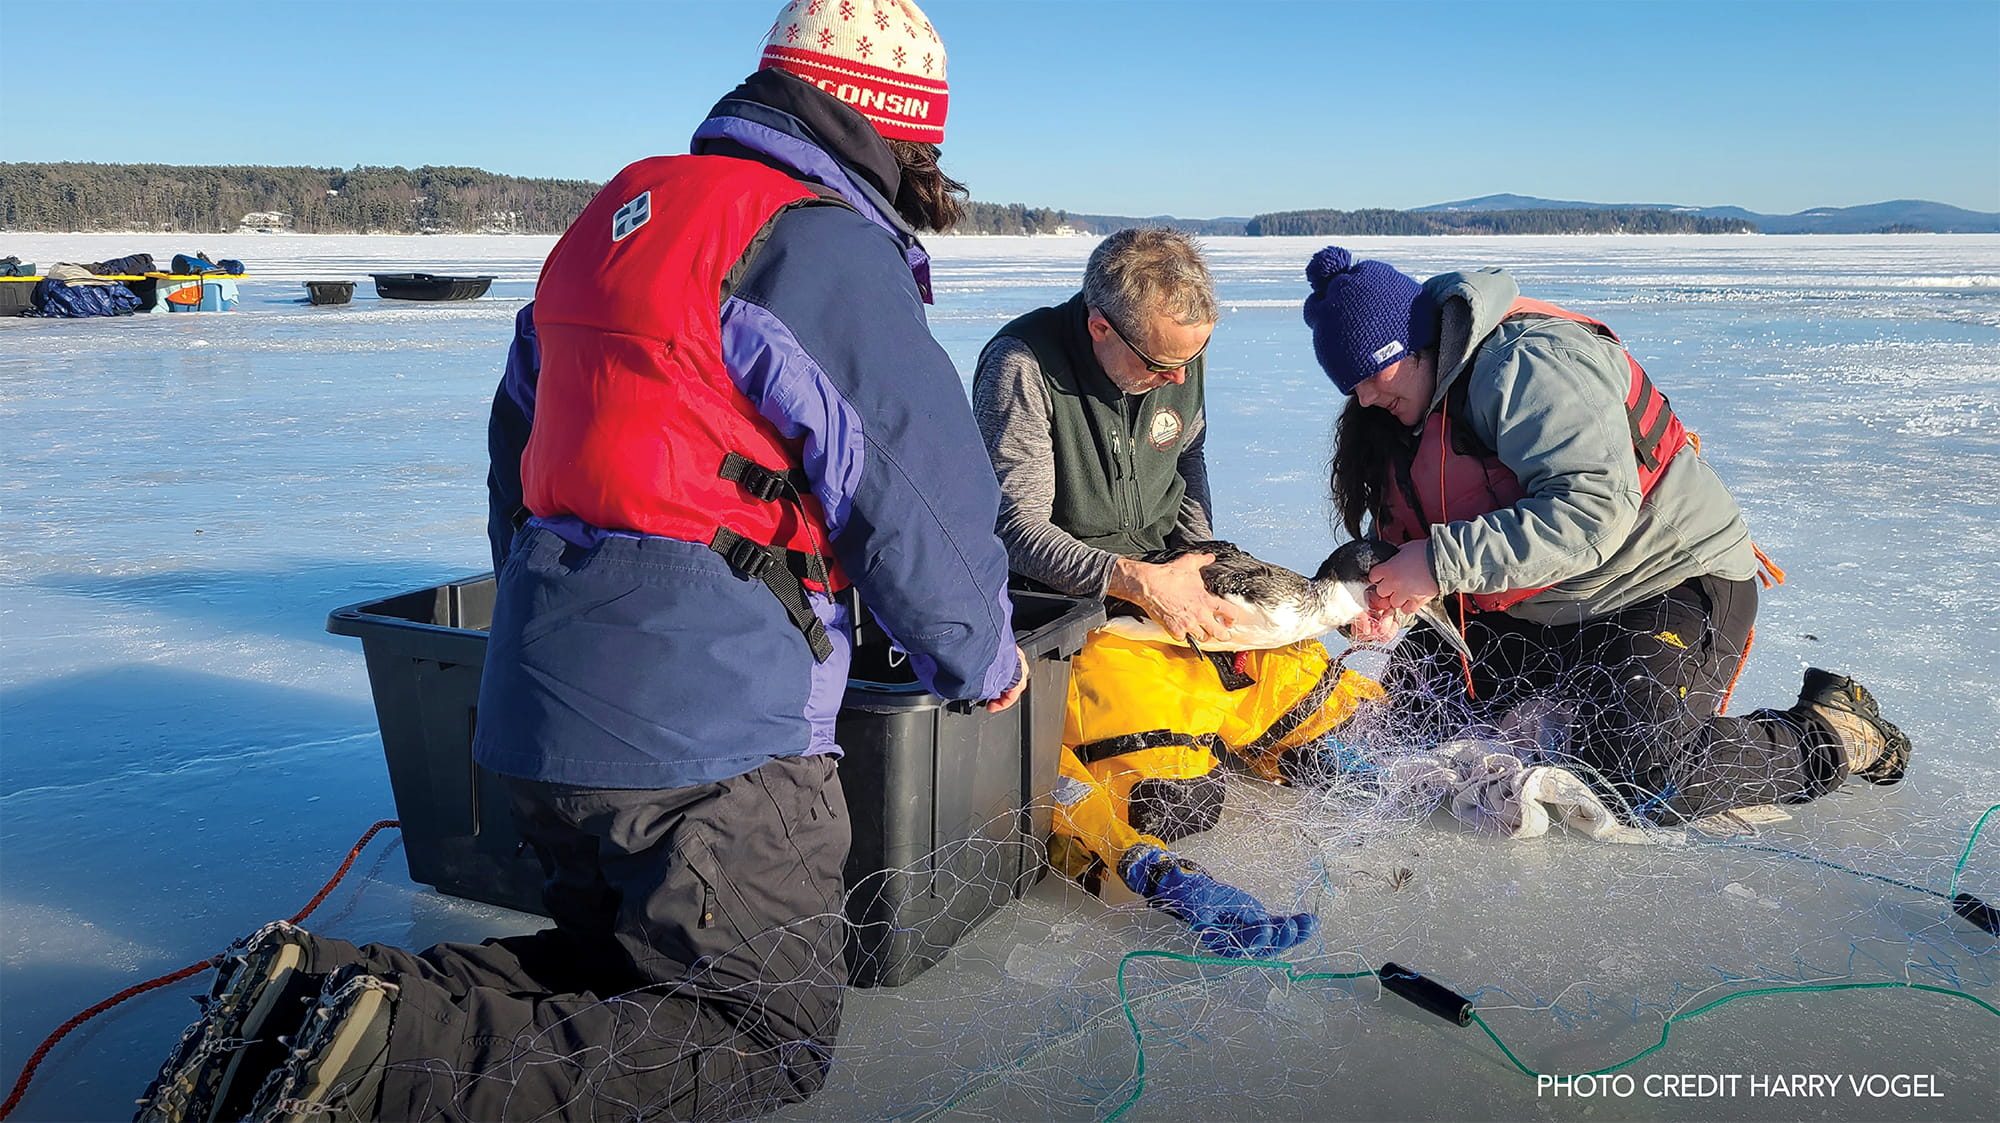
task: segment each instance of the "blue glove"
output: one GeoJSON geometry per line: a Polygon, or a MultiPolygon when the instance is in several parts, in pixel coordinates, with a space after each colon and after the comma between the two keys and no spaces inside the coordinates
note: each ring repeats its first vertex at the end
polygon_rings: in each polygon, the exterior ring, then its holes
{"type": "Polygon", "coordinates": [[[1302,788],[1326,788],[1343,779],[1364,784],[1377,784],[1380,779],[1380,768],[1369,757],[1363,748],[1330,736],[1319,741],[1285,752],[1279,762],[1282,775],[1288,784],[1302,788]]]}
{"type": "Polygon", "coordinates": [[[1128,850],[1119,863],[1120,877],[1131,890],[1191,926],[1203,949],[1211,954],[1233,957],[1274,955],[1309,940],[1318,931],[1318,917],[1309,913],[1275,916],[1249,893],[1217,880],[1198,864],[1157,847],[1142,845],[1128,850]]]}

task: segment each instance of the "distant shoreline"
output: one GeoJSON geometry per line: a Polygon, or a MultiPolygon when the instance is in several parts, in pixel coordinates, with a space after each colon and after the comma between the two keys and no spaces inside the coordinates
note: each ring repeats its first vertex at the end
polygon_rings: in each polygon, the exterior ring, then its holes
{"type": "MultiPolygon", "coordinates": [[[[351,167],[48,162],[0,162],[0,214],[22,225],[18,232],[141,232],[194,237],[257,231],[397,236],[552,235],[565,231],[602,187],[593,181],[509,176],[469,167],[351,167]]],[[[1199,236],[1501,236],[1517,234],[1814,233],[2000,232],[2000,212],[1980,212],[1926,200],[1900,199],[1855,206],[1818,207],[1788,215],[1757,213],[1738,206],[1688,206],[1672,203],[1603,203],[1498,194],[1419,207],[1307,208],[1229,217],[1125,216],[968,199],[960,229],[967,233],[1012,236],[1103,234],[1140,225],[1165,225],[1199,236]]]]}
{"type": "MultiPolygon", "coordinates": [[[[2000,232],[1937,232],[1933,230],[1897,230],[1893,232],[1845,232],[1841,234],[1767,234],[1761,230],[1736,230],[1717,235],[1687,230],[1662,230],[1658,232],[1577,230],[1573,232],[1533,232],[1529,234],[1502,234],[1488,230],[1468,230],[1449,234],[1202,234],[1202,238],[1241,238],[1247,242],[1275,242],[1332,238],[1392,238],[1414,242],[1451,242],[1473,238],[1815,238],[2000,238],[2000,232]]],[[[505,234],[501,232],[389,232],[299,232],[295,230],[232,230],[201,232],[182,230],[0,230],[0,241],[9,238],[406,238],[413,241],[442,238],[562,238],[562,234],[505,234]]],[[[965,238],[1005,238],[1027,242],[1062,242],[1079,238],[1105,238],[1101,235],[1074,230],[1060,234],[923,234],[924,242],[965,238]]]]}

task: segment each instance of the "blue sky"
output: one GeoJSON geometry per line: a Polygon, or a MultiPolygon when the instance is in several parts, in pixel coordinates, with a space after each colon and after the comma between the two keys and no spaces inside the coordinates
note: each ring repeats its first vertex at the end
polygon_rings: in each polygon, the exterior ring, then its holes
{"type": "MultiPolygon", "coordinates": [[[[1408,207],[1500,192],[1585,201],[1736,205],[1771,214],[1913,197],[2000,211],[2000,0],[1792,0],[1788,2],[1336,0],[930,0],[924,7],[946,41],[952,96],[945,165],[981,199],[1104,213],[1206,217],[1314,207],[1408,207]]],[[[679,151],[710,104],[752,68],[778,0],[302,0],[60,3],[0,0],[0,33],[15,95],[0,101],[0,159],[104,162],[469,165],[506,173],[602,180],[640,156],[679,151]]]]}

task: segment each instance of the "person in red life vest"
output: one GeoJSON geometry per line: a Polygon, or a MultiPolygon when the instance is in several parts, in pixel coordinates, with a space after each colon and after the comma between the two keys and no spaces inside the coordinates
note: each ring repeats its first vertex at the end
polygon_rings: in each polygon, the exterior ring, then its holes
{"type": "Polygon", "coordinates": [[[499,581],[473,743],[476,761],[510,780],[514,821],[543,863],[552,929],[529,936],[410,952],[325,938],[276,923],[231,950],[207,1006],[142,1102],[140,1118],[454,1119],[750,1117],[811,1096],[826,1078],[847,980],[842,870],[850,839],[833,738],[853,641],[844,589],[855,587],[931,692],[1004,710],[1022,695],[1028,669],[1013,638],[995,478],[963,467],[980,461],[981,439],[952,363],[925,327],[929,267],[915,230],[950,228],[965,194],[936,164],[947,106],[944,46],[910,0],[795,0],[770,28],[760,66],[695,129],[692,155],[640,159],[607,183],[552,251],[517,330],[490,424],[489,528],[499,581]]]}
{"type": "Polygon", "coordinates": [[[1495,716],[1529,695],[1554,696],[1575,709],[1564,762],[1601,781],[1639,821],[1678,823],[1738,808],[1813,800],[1854,775],[1882,785],[1900,781],[1910,755],[1910,740],[1883,717],[1868,690],[1844,676],[1810,668],[1794,705],[1725,717],[1727,696],[1750,645],[1761,559],[1735,501],[1658,390],[1608,327],[1584,316],[1523,296],[1501,269],[1446,273],[1420,285],[1391,266],[1327,246],[1310,261],[1304,310],[1320,365],[1349,400],[1339,420],[1331,476],[1334,505],[1350,535],[1368,531],[1403,548],[1371,571],[1371,614],[1354,630],[1359,638],[1383,639],[1391,618],[1441,596],[1462,619],[1473,662],[1432,657],[1430,681],[1412,675],[1391,687],[1403,696],[1470,686],[1476,709],[1495,716]]]}

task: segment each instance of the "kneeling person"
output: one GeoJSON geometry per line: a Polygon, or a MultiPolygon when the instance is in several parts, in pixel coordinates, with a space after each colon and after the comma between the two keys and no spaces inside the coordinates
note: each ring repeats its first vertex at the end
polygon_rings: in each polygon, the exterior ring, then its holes
{"type": "MultiPolygon", "coordinates": [[[[1200,572],[1214,555],[1192,552],[1154,563],[1147,556],[1213,539],[1206,461],[1203,357],[1219,315],[1211,278],[1194,239],[1174,230],[1150,228],[1119,231],[1097,247],[1087,263],[1081,292],[1063,304],[1031,311],[1003,327],[980,356],[973,388],[974,410],[1001,488],[1000,533],[1017,586],[1130,602],[1174,635],[1202,645],[1238,622],[1236,609],[1207,591],[1200,572]]],[[[1239,926],[1201,920],[1219,915],[1162,900],[1188,879],[1164,873],[1181,868],[1165,844],[1212,825],[1221,808],[1216,750],[1239,752],[1260,775],[1277,780],[1283,752],[1324,733],[1344,711],[1320,685],[1330,666],[1317,641],[1237,656],[1218,666],[1190,648],[1098,632],[1075,660],[1057,803],[1058,849],[1082,850],[1068,867],[1087,881],[1115,868],[1134,889],[1196,926],[1210,950],[1258,953],[1280,950],[1310,935],[1309,917],[1291,927],[1259,925],[1255,909],[1223,909],[1239,926]],[[1290,736],[1266,736],[1281,724],[1290,736]]]]}
{"type": "Polygon", "coordinates": [[[518,328],[490,425],[490,529],[499,576],[473,758],[508,781],[514,825],[542,862],[548,930],[476,944],[442,943],[418,953],[271,925],[229,952],[206,1006],[144,1096],[140,1120],[274,1119],[743,1118],[812,1096],[831,1065],[847,976],[841,874],[851,839],[833,732],[853,639],[839,589],[857,587],[933,693],[1002,709],[1020,698],[1028,668],[1013,640],[995,485],[957,470],[978,443],[955,370],[922,321],[928,271],[916,228],[948,229],[962,189],[936,166],[945,105],[941,45],[911,0],[856,0],[861,12],[795,5],[772,31],[760,67],[697,128],[692,155],[643,159],[613,177],[553,251],[518,328]],[[935,83],[923,120],[866,114],[830,88],[864,61],[863,22],[921,69],[889,76],[883,89],[935,83]]]}

